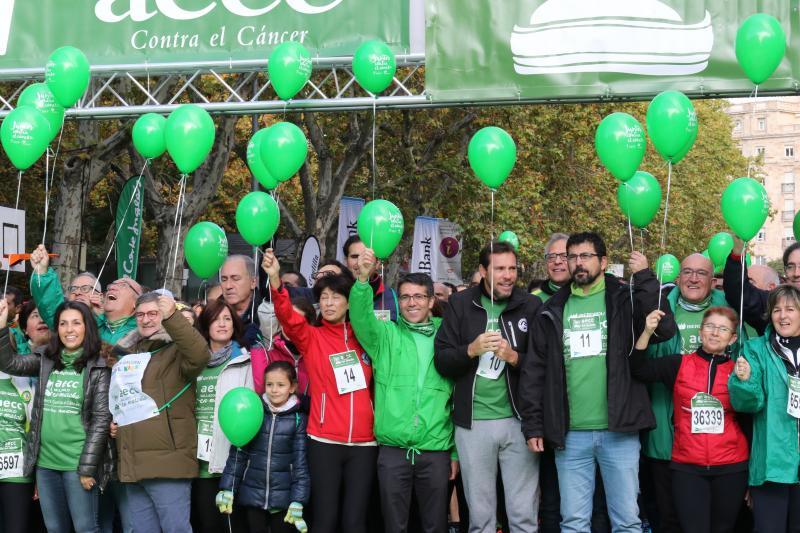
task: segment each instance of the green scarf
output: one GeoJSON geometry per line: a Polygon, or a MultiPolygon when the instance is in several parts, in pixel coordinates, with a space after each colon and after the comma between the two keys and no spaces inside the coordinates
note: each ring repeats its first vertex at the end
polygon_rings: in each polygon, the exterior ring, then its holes
{"type": "Polygon", "coordinates": [[[411,323],[406,320],[400,315],[399,319],[402,324],[412,332],[421,334],[428,337],[432,336],[435,331],[434,323],[430,320],[422,323],[411,323]]]}
{"type": "Polygon", "coordinates": [[[582,297],[582,298],[591,296],[605,290],[605,278],[601,275],[598,282],[590,288],[588,292],[584,293],[583,287],[579,287],[573,282],[570,287],[571,289],[571,293],[573,296],[582,297]]]}
{"type": "Polygon", "coordinates": [[[683,309],[689,312],[702,312],[709,308],[711,304],[711,293],[705,299],[700,302],[696,303],[692,303],[687,301],[680,295],[678,297],[677,304],[683,309]]]}
{"type": "Polygon", "coordinates": [[[112,332],[127,322],[130,318],[130,316],[126,316],[115,320],[107,320],[106,323],[107,326],[112,332]]]}
{"type": "Polygon", "coordinates": [[[62,362],[65,368],[72,368],[75,361],[82,356],[84,349],[82,347],[74,351],[69,351],[63,348],[61,355],[62,362]]]}
{"type": "Polygon", "coordinates": [[[561,289],[561,286],[558,285],[553,282],[548,280],[548,286],[549,288],[552,292],[554,294],[561,289]]]}

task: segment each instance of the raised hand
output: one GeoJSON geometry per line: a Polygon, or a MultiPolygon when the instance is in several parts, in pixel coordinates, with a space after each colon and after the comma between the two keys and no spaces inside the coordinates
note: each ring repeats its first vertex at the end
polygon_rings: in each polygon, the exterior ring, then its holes
{"type": "Polygon", "coordinates": [[[50,260],[47,249],[43,244],[39,244],[35,250],[31,254],[30,262],[34,272],[40,275],[44,275],[48,269],[50,260]]]}

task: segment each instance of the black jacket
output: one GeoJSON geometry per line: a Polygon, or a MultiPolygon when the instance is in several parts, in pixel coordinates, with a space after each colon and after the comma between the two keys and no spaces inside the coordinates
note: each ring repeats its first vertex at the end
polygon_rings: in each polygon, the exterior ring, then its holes
{"type": "Polygon", "coordinates": [[[292,502],[307,503],[310,491],[310,480],[306,456],[306,436],[307,416],[301,412],[299,402],[285,412],[272,413],[266,405],[263,423],[257,435],[240,450],[232,445],[220,484],[221,490],[233,490],[238,504],[263,509],[287,509],[292,502]]]}
{"type": "MultiPolygon", "coordinates": [[[[614,276],[606,275],[606,288],[605,293],[608,335],[606,362],[607,368],[608,422],[610,431],[621,432],[637,431],[654,427],[655,423],[646,386],[631,378],[628,361],[635,340],[643,329],[644,317],[658,306],[659,283],[652,272],[648,268],[633,276],[633,311],[630,287],[619,282],[614,276]]],[[[542,437],[555,448],[562,449],[569,426],[569,410],[563,349],[563,310],[572,290],[568,284],[549,299],[536,319],[529,340],[528,356],[522,367],[519,393],[522,418],[522,428],[525,438],[542,437]]],[[[661,308],[666,314],[651,342],[671,338],[675,333],[676,327],[668,302],[663,298],[661,308]]]]}
{"type": "MultiPolygon", "coordinates": [[[[487,329],[487,314],[481,303],[481,298],[483,283],[453,295],[449,298],[441,326],[435,337],[435,346],[434,364],[439,373],[454,380],[453,399],[454,406],[453,415],[454,423],[461,427],[472,428],[472,416],[474,384],[479,361],[478,357],[471,358],[467,354],[468,345],[487,329]]],[[[500,329],[503,337],[519,355],[519,361],[516,368],[506,364],[506,380],[510,404],[515,415],[519,418],[520,414],[517,398],[519,371],[525,359],[528,346],[528,330],[541,305],[541,301],[521,288],[515,287],[504,310],[500,316],[500,329]]]]}
{"type": "MultiPolygon", "coordinates": [[[[112,448],[109,443],[109,433],[112,417],[109,409],[108,394],[111,372],[104,359],[99,354],[88,361],[82,373],[84,394],[81,417],[86,436],[77,471],[78,475],[94,477],[102,489],[112,476],[113,462],[112,448]]],[[[38,377],[38,381],[32,410],[30,427],[24,457],[24,475],[28,477],[32,474],[37,462],[40,444],[44,395],[49,376],[54,369],[54,361],[45,356],[35,354],[23,355],[16,355],[10,345],[8,328],[1,328],[0,333],[0,370],[12,375],[38,377]]]]}
{"type": "MultiPolygon", "coordinates": [[[[742,310],[743,320],[755,329],[759,335],[763,335],[769,322],[769,317],[766,316],[769,291],[757,288],[749,281],[746,263],[744,269],[744,298],[742,310]]],[[[741,304],[740,300],[742,281],[742,267],[741,260],[734,260],[730,255],[726,261],[723,273],[723,287],[726,299],[729,305],[738,312],[741,304]]]]}

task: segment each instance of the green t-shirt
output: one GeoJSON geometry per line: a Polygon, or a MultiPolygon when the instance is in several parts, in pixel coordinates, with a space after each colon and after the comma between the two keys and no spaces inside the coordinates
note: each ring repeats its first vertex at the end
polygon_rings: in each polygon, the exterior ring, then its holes
{"type": "MultiPolygon", "coordinates": [[[[479,357],[484,360],[479,363],[479,372],[475,378],[473,401],[473,420],[492,420],[508,418],[513,416],[507,390],[505,362],[493,357],[490,351],[479,357]],[[491,375],[496,375],[496,380],[479,375],[482,364],[488,364],[499,370],[491,375]]],[[[499,316],[505,309],[508,301],[496,301],[492,302],[489,298],[481,295],[481,303],[487,313],[487,324],[486,331],[500,331],[499,316]]]]}
{"type": "Polygon", "coordinates": [[[694,312],[688,311],[679,305],[675,305],[675,319],[681,339],[681,353],[684,355],[693,353],[701,344],[699,334],[704,311],[698,311],[694,312]]]}
{"type": "Polygon", "coordinates": [[[607,374],[606,360],[607,346],[607,329],[605,301],[605,284],[602,278],[585,296],[582,289],[572,286],[572,293],[566,303],[563,316],[564,330],[564,355],[571,430],[591,430],[608,429],[607,374]]]}
{"type": "MultiPolygon", "coordinates": [[[[0,378],[0,472],[21,471],[23,464],[23,452],[25,448],[26,436],[26,427],[28,420],[26,405],[31,400],[29,395],[27,403],[8,375],[3,374],[0,378]]],[[[21,483],[31,483],[33,478],[25,477],[7,477],[0,480],[0,482],[21,483]]]]}
{"type": "Polygon", "coordinates": [[[66,368],[50,372],[44,396],[40,447],[37,466],[60,471],[75,471],[78,467],[86,436],[81,419],[81,412],[84,396],[82,372],[74,371],[73,362],[81,353],[70,354],[64,351],[61,356],[66,368]]]}
{"type": "MultiPolygon", "coordinates": [[[[199,456],[205,453],[210,453],[213,433],[213,424],[215,405],[216,385],[220,374],[225,366],[225,362],[213,368],[206,367],[197,378],[196,387],[196,399],[195,414],[197,422],[198,446],[205,446],[205,451],[198,449],[199,456]]],[[[208,462],[200,459],[200,478],[218,477],[222,474],[209,474],[208,469],[208,462]]]]}

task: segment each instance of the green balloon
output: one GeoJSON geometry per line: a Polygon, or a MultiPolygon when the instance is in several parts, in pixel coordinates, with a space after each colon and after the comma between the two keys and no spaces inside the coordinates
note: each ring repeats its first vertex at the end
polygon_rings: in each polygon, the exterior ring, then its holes
{"type": "Polygon", "coordinates": [[[795,215],[793,223],[793,233],[796,241],[800,241],[800,211],[798,211],[795,215]]]}
{"type": "Polygon", "coordinates": [[[649,224],[659,209],[661,202],[661,187],[657,180],[649,173],[638,170],[629,181],[618,184],[617,197],[621,211],[630,219],[632,225],[638,228],[643,228],[649,224]]]}
{"type": "Polygon", "coordinates": [[[759,182],[751,178],[742,177],[731,182],[723,193],[721,200],[721,208],[723,217],[728,225],[741,240],[750,241],[758,232],[763,225],[769,213],[769,200],[765,189],[759,182]]]}
{"type": "Polygon", "coordinates": [[[236,224],[239,232],[245,241],[254,246],[260,246],[272,239],[279,224],[280,216],[278,204],[269,194],[261,191],[247,193],[240,201],[236,210],[236,224]]]}
{"type": "Polygon", "coordinates": [[[45,83],[35,83],[28,86],[20,95],[18,99],[18,106],[30,106],[36,108],[48,122],[50,127],[50,142],[58,135],[63,123],[65,110],[56,100],[54,96],[45,83]]]}
{"type": "Polygon", "coordinates": [[[242,447],[253,439],[260,429],[264,419],[264,408],[258,395],[251,389],[244,387],[236,387],[226,393],[220,402],[218,410],[218,418],[221,429],[230,442],[237,447],[242,447]]]}
{"type": "Polygon", "coordinates": [[[166,150],[166,140],[165,131],[167,119],[161,115],[153,113],[148,113],[138,118],[132,129],[132,137],[134,146],[141,155],[146,158],[155,158],[161,156],[166,150]]]}
{"type": "Polygon", "coordinates": [[[260,143],[260,153],[264,166],[270,175],[280,182],[287,181],[301,168],[306,159],[308,151],[308,142],[302,130],[293,123],[285,122],[278,122],[269,128],[260,143]]]}
{"type": "Polygon", "coordinates": [[[711,237],[708,244],[709,257],[714,265],[724,265],[724,264],[732,250],[734,245],[733,237],[728,232],[719,232],[711,237]]]}
{"type": "Polygon", "coordinates": [[[694,128],[691,137],[687,141],[687,142],[681,150],[673,156],[672,161],[673,164],[676,164],[682,160],[688,153],[691,149],[695,143],[697,138],[699,128],[694,128]]]}
{"type": "Polygon", "coordinates": [[[295,96],[310,78],[312,71],[312,64],[310,52],[299,42],[287,41],[277,46],[270,55],[268,63],[268,75],[273,87],[278,95],[283,100],[289,100],[295,96]]]}
{"type": "Polygon", "coordinates": [[[678,276],[680,268],[680,264],[677,258],[671,254],[664,254],[658,258],[655,269],[657,277],[662,284],[673,282],[678,276]]]}
{"type": "Polygon", "coordinates": [[[767,80],[780,64],[784,57],[786,48],[786,36],[778,20],[768,14],[758,13],[747,18],[742,24],[736,34],[735,47],[736,58],[743,71],[751,81],[757,85],[767,80]]]}
{"type": "Polygon", "coordinates": [[[513,139],[506,131],[498,127],[490,126],[483,128],[474,134],[468,146],[468,160],[473,171],[479,179],[491,189],[497,189],[507,178],[515,165],[517,154],[516,146],[513,139]]]}
{"type": "Polygon", "coordinates": [[[261,142],[266,135],[268,130],[261,128],[251,138],[248,144],[246,154],[248,167],[253,175],[266,190],[272,190],[276,188],[279,182],[274,178],[270,174],[264,165],[261,155],[261,142]]]}
{"type": "Polygon", "coordinates": [[[632,177],[640,165],[645,153],[646,145],[644,130],[636,119],[627,113],[616,112],[605,117],[598,126],[595,137],[595,145],[597,153],[602,163],[614,177],[622,181],[626,181],[632,177]]]}
{"type": "Polygon", "coordinates": [[[513,231],[507,230],[499,234],[498,240],[503,242],[507,242],[512,245],[516,252],[518,251],[520,242],[517,235],[513,231]]]}
{"type": "Polygon", "coordinates": [[[376,95],[386,89],[392,83],[396,70],[396,57],[386,43],[376,40],[371,40],[360,45],[354,54],[352,63],[353,73],[359,84],[368,91],[376,95]]]}
{"type": "Polygon", "coordinates": [[[207,157],[213,146],[215,138],[215,126],[213,120],[206,110],[194,104],[183,104],[170,113],[167,119],[165,130],[166,148],[181,173],[188,174],[197,169],[207,157]]]}
{"type": "Polygon", "coordinates": [[[45,71],[45,80],[48,87],[52,92],[57,102],[65,108],[71,107],[82,97],[88,86],[90,78],[90,68],[89,61],[81,50],[71,46],[63,46],[54,51],[47,60],[45,71]]]}
{"type": "Polygon", "coordinates": [[[367,203],[362,209],[357,220],[357,232],[363,243],[373,250],[379,259],[385,259],[389,257],[398,245],[403,235],[404,227],[404,221],[402,213],[393,203],[383,199],[378,199],[367,203]]]}
{"type": "Polygon", "coordinates": [[[0,128],[0,141],[8,157],[17,169],[24,170],[33,165],[44,153],[52,137],[48,121],[37,108],[26,106],[14,108],[4,119],[0,128]]]}
{"type": "Polygon", "coordinates": [[[678,91],[664,91],[656,96],[649,105],[646,116],[646,121],[648,133],[656,149],[665,160],[675,163],[678,155],[686,155],[693,143],[692,139],[696,138],[698,125],[696,113],[690,100],[682,93],[678,91]]]}
{"type": "Polygon", "coordinates": [[[224,230],[212,222],[202,221],[194,225],[187,233],[184,243],[184,253],[188,264],[192,271],[201,279],[206,279],[217,273],[226,259],[228,252],[228,243],[224,230]]]}

